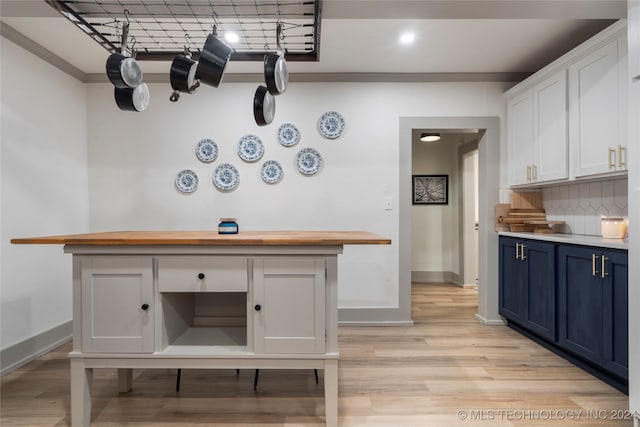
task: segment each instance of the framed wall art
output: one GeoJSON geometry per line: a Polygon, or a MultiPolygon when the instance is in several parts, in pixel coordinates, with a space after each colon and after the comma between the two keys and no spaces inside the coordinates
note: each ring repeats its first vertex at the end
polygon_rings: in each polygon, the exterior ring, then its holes
{"type": "Polygon", "coordinates": [[[448,175],[412,175],[412,204],[417,205],[439,205],[448,204],[448,175]]]}

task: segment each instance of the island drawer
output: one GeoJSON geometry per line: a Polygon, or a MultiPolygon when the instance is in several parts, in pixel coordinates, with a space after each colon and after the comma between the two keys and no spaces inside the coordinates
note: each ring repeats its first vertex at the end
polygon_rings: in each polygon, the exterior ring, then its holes
{"type": "Polygon", "coordinates": [[[248,286],[248,262],[246,257],[234,256],[173,256],[169,257],[159,257],[158,262],[158,284],[160,292],[247,292],[248,286]]]}

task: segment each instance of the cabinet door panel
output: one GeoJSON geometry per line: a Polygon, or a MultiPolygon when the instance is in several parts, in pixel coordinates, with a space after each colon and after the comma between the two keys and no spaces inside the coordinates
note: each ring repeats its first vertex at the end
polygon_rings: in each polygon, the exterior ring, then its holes
{"type": "Polygon", "coordinates": [[[592,276],[592,255],[597,253],[589,248],[562,246],[558,249],[559,275],[559,345],[564,348],[578,355],[595,363],[601,364],[603,359],[603,329],[604,313],[603,286],[599,276],[592,276]]]}
{"type": "Polygon", "coordinates": [[[152,258],[141,258],[95,257],[82,259],[82,352],[134,353],[150,353],[154,352],[153,328],[154,308],[152,266],[152,258]],[[147,310],[143,309],[144,304],[148,305],[147,310]]]}
{"type": "Polygon", "coordinates": [[[533,102],[531,90],[509,101],[508,106],[508,157],[509,161],[508,166],[508,180],[510,186],[517,185],[526,184],[530,181],[527,172],[527,166],[533,163],[533,102]]]}
{"type": "Polygon", "coordinates": [[[524,326],[533,332],[554,342],[556,325],[555,318],[555,245],[550,243],[526,241],[525,251],[527,267],[523,316],[524,320],[524,326]]]}
{"type": "Polygon", "coordinates": [[[500,250],[499,259],[500,257],[499,286],[499,313],[508,319],[517,323],[522,323],[522,319],[523,279],[524,265],[523,261],[515,259],[516,249],[516,240],[511,238],[501,237],[499,246],[500,250]]]}
{"type": "Polygon", "coordinates": [[[253,297],[254,307],[258,304],[261,308],[253,313],[255,344],[254,348],[257,353],[325,353],[325,267],[323,258],[309,257],[266,257],[254,260],[254,293],[253,297]]]}
{"type": "Polygon", "coordinates": [[[572,144],[575,148],[574,159],[575,176],[582,176],[613,171],[609,166],[608,147],[620,140],[619,121],[618,42],[614,40],[597,51],[589,55],[572,66],[570,70],[571,110],[571,133],[572,144]]]}
{"type": "Polygon", "coordinates": [[[628,269],[627,254],[616,252],[606,252],[604,255],[609,259],[606,263],[607,273],[604,283],[605,300],[604,349],[604,367],[624,379],[628,379],[628,269]]]}
{"type": "Polygon", "coordinates": [[[534,178],[536,182],[541,182],[568,178],[568,122],[567,99],[566,70],[563,69],[543,82],[534,89],[534,129],[535,153],[536,157],[534,178]]]}

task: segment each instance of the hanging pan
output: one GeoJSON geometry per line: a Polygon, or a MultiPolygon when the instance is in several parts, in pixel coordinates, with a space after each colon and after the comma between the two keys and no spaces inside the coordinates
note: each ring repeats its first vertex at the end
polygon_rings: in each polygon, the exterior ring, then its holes
{"type": "Polygon", "coordinates": [[[286,90],[288,83],[288,71],[286,61],[284,56],[284,52],[281,48],[280,44],[280,40],[282,36],[282,28],[280,23],[278,23],[276,28],[277,52],[265,55],[264,60],[264,72],[266,85],[270,94],[275,95],[283,94],[286,90]]]}
{"type": "Polygon", "coordinates": [[[185,48],[185,53],[175,57],[172,63],[170,73],[170,81],[173,91],[170,97],[170,101],[174,102],[178,101],[181,92],[192,94],[200,85],[200,80],[196,78],[196,74],[199,63],[191,59],[191,56],[187,48],[185,48]]]}
{"type": "Polygon", "coordinates": [[[140,112],[145,111],[149,103],[149,91],[148,87],[145,83],[141,83],[140,85],[134,88],[114,88],[114,95],[117,106],[122,110],[127,111],[135,111],[140,112]]]}
{"type": "Polygon", "coordinates": [[[254,116],[257,126],[264,126],[270,124],[273,120],[275,113],[275,99],[264,85],[260,85],[255,92],[253,104],[254,116]]]}
{"type": "Polygon", "coordinates": [[[138,86],[142,83],[143,77],[142,69],[134,58],[128,55],[127,48],[127,40],[129,24],[125,23],[123,26],[121,45],[121,52],[112,54],[107,58],[106,65],[106,72],[108,77],[116,88],[134,88],[138,86]]]}
{"type": "Polygon", "coordinates": [[[216,87],[218,87],[222,79],[225,69],[233,49],[223,41],[218,38],[216,32],[215,26],[213,32],[208,35],[200,55],[199,62],[197,67],[196,76],[201,82],[216,87]]]}

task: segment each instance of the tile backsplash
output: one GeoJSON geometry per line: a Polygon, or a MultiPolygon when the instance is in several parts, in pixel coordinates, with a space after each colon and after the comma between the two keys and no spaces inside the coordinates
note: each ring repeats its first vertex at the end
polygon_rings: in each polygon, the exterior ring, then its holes
{"type": "Polygon", "coordinates": [[[561,220],[567,223],[562,226],[554,226],[556,231],[566,233],[597,236],[601,236],[601,216],[628,218],[627,178],[584,183],[578,183],[544,188],[541,193],[548,220],[561,220]]]}

